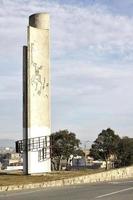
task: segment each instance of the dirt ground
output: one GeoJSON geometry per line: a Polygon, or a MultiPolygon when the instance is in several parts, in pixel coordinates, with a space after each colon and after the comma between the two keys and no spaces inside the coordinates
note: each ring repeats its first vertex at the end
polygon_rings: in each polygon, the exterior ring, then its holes
{"type": "Polygon", "coordinates": [[[73,177],[75,177],[79,176],[92,174],[97,173],[102,171],[104,170],[99,170],[87,169],[89,170],[72,171],[68,171],[54,172],[48,173],[41,175],[33,175],[35,176],[27,175],[28,176],[21,174],[23,173],[5,173],[1,172],[0,175],[0,186],[4,186],[20,184],[38,183],[43,182],[58,180],[65,179],[73,177]]]}

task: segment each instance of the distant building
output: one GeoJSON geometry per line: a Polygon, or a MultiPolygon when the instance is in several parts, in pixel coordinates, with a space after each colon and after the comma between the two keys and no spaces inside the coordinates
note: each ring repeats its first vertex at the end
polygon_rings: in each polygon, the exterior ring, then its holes
{"type": "Polygon", "coordinates": [[[1,167],[2,170],[9,170],[10,167],[10,170],[22,169],[23,168],[19,166],[22,166],[23,164],[23,162],[22,155],[17,153],[11,152],[13,153],[1,153],[0,156],[0,161],[2,166],[1,167]],[[19,167],[17,167],[18,165],[19,167]]]}

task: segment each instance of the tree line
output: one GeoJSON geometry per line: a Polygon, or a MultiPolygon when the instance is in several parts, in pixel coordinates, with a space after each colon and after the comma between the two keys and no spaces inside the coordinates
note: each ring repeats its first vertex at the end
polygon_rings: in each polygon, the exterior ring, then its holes
{"type": "MultiPolygon", "coordinates": [[[[106,162],[106,169],[108,169],[108,163],[111,159],[112,160],[114,165],[113,167],[117,167],[128,166],[133,164],[133,138],[130,138],[126,136],[122,138],[113,131],[113,130],[109,128],[105,130],[102,130],[101,132],[91,146],[89,156],[93,157],[96,160],[101,160],[106,162]]],[[[59,131],[51,134],[51,157],[52,163],[54,170],[60,170],[61,168],[61,161],[64,160],[66,161],[66,168],[69,164],[71,155],[76,156],[80,156],[85,157],[85,153],[83,151],[80,147],[81,142],[76,136],[76,134],[67,130],[61,130],[59,131]]]]}
{"type": "Polygon", "coordinates": [[[93,156],[95,160],[96,159],[101,159],[105,161],[106,163],[106,169],[108,169],[108,162],[111,158],[111,156],[114,163],[114,167],[117,167],[128,166],[132,164],[133,164],[133,138],[126,137],[120,138],[119,135],[115,134],[115,133],[112,129],[108,128],[108,129],[102,131],[98,136],[95,141],[94,141],[90,150],[90,156],[93,156]]]}

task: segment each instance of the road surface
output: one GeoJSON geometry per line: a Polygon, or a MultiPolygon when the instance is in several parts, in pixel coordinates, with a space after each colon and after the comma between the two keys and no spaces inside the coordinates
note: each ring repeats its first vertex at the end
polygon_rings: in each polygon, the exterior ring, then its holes
{"type": "Polygon", "coordinates": [[[60,187],[56,188],[38,189],[21,191],[13,192],[8,192],[0,193],[0,200],[50,200],[133,200],[133,178],[129,180],[117,181],[104,183],[94,184],[87,184],[71,186],[60,187]]]}

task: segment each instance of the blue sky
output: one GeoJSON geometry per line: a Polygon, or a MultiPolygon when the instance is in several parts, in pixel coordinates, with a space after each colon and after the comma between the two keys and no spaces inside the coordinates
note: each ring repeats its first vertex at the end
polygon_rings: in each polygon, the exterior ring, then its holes
{"type": "Polygon", "coordinates": [[[0,76],[1,83],[0,88],[0,138],[9,138],[18,139],[22,138],[22,46],[26,44],[26,31],[28,23],[28,16],[37,12],[49,12],[51,17],[51,62],[52,84],[52,131],[56,131],[60,129],[67,129],[76,133],[81,140],[89,140],[93,141],[101,130],[109,127],[115,130],[115,132],[121,136],[127,135],[132,137],[133,131],[133,124],[131,119],[133,118],[133,16],[132,12],[133,8],[133,0],[75,0],[69,1],[53,0],[47,1],[43,0],[2,0],[0,2],[0,36],[1,40],[0,57],[0,63],[1,67],[0,76]]]}

